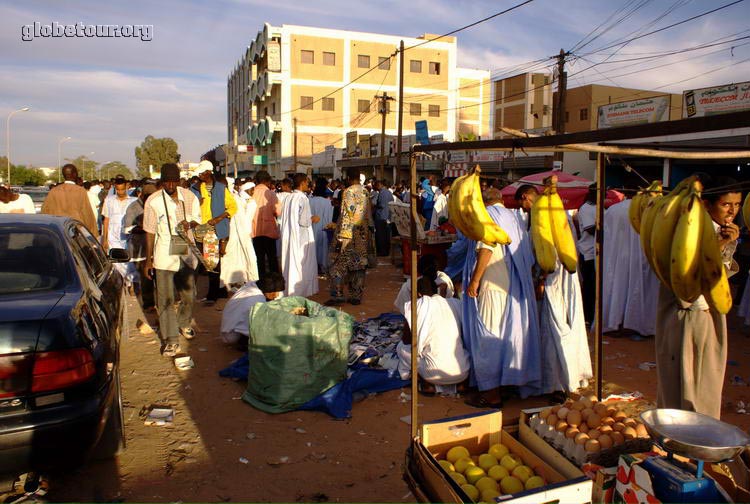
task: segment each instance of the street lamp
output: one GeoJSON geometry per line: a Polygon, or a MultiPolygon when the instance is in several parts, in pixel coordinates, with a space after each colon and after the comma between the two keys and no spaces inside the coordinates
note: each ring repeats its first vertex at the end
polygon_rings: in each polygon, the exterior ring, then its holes
{"type": "Polygon", "coordinates": [[[73,138],[69,136],[62,139],[58,142],[58,183],[62,182],[61,181],[61,144],[72,139],[73,138]]]}
{"type": "Polygon", "coordinates": [[[12,116],[18,112],[24,112],[30,110],[30,107],[23,107],[23,108],[15,110],[9,113],[6,123],[6,145],[7,167],[7,182],[9,186],[11,185],[10,172],[10,120],[12,116]]]}
{"type": "MultiPolygon", "coordinates": [[[[83,176],[85,179],[85,172],[86,158],[84,158],[83,163],[83,176]]],[[[91,180],[93,180],[94,176],[94,172],[93,174],[94,168],[92,163],[92,176],[91,180]]],[[[91,156],[95,154],[95,153],[93,150],[89,155],[91,156]]]]}

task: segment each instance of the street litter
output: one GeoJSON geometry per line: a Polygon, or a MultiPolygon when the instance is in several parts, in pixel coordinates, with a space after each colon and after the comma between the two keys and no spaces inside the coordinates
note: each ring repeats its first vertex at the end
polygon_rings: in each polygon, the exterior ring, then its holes
{"type": "Polygon", "coordinates": [[[171,425],[174,419],[174,410],[171,408],[165,408],[153,407],[149,412],[144,422],[145,425],[156,425],[158,426],[171,425]]]}
{"type": "Polygon", "coordinates": [[[186,370],[194,368],[194,362],[190,356],[182,356],[180,357],[176,357],[174,360],[175,367],[179,370],[186,370]]]}
{"type": "Polygon", "coordinates": [[[734,375],[731,380],[731,385],[736,386],[747,386],[747,382],[740,376],[738,375],[734,375]]]}
{"type": "Polygon", "coordinates": [[[271,457],[267,459],[267,463],[270,465],[275,466],[281,465],[289,463],[289,457],[287,456],[283,456],[279,457],[271,457]]]}
{"type": "Polygon", "coordinates": [[[256,434],[251,432],[252,433],[247,433],[246,436],[247,439],[251,440],[256,438],[256,434]]]}
{"type": "Polygon", "coordinates": [[[407,425],[411,425],[411,415],[405,415],[407,416],[400,417],[400,421],[401,421],[407,424],[407,425]]]}
{"type": "Polygon", "coordinates": [[[747,414],[747,406],[745,402],[741,400],[739,400],[736,404],[736,412],[740,414],[747,414]]]}
{"type": "Polygon", "coordinates": [[[304,434],[307,432],[305,429],[301,428],[296,428],[295,430],[297,433],[304,434]]]}
{"type": "Polygon", "coordinates": [[[239,460],[240,463],[245,464],[249,464],[249,460],[248,459],[244,457],[240,457],[239,460]]]}
{"type": "Polygon", "coordinates": [[[648,362],[643,362],[638,365],[639,369],[646,371],[656,368],[656,363],[654,362],[650,362],[646,361],[648,362]]]}

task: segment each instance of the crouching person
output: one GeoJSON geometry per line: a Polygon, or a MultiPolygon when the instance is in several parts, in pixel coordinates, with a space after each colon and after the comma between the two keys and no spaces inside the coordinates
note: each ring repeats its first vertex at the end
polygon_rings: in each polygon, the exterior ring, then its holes
{"type": "Polygon", "coordinates": [[[285,289],[284,279],[280,272],[271,272],[256,282],[249,281],[230,298],[223,310],[220,332],[221,337],[224,342],[231,345],[237,345],[237,348],[243,351],[247,350],[249,335],[249,318],[254,306],[258,303],[269,301],[279,298],[285,289]]]}
{"type": "Polygon", "coordinates": [[[417,303],[417,329],[411,328],[411,301],[405,304],[405,314],[408,324],[404,329],[404,335],[397,347],[399,362],[398,368],[402,379],[408,379],[411,371],[411,339],[415,333],[417,339],[419,386],[420,391],[427,395],[435,394],[435,385],[443,386],[461,384],[467,380],[470,370],[470,358],[463,345],[461,335],[460,304],[458,299],[446,299],[440,295],[433,279],[425,275],[417,281],[418,298],[417,303]]]}

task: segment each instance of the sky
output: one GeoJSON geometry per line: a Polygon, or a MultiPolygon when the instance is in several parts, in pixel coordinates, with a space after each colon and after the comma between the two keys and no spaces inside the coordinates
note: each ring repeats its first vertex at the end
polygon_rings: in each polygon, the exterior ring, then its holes
{"type": "MultiPolygon", "coordinates": [[[[6,155],[6,119],[12,111],[28,106],[31,110],[14,114],[11,120],[11,161],[15,164],[57,166],[59,140],[69,136],[73,139],[62,144],[62,159],[83,155],[100,163],[120,161],[134,169],[134,149],[148,135],[175,138],[183,161],[198,161],[202,153],[226,141],[226,83],[229,74],[265,21],[277,26],[289,24],[407,36],[446,33],[521,3],[523,0],[382,0],[378,2],[351,0],[289,0],[141,1],[0,1],[0,114],[3,137],[1,152],[6,155]],[[91,37],[33,37],[34,22],[44,25],[105,24],[154,26],[143,37],[119,38],[91,37]],[[28,24],[32,33],[23,33],[28,24]]],[[[593,83],[680,93],[684,90],[750,80],[750,0],[745,1],[675,27],[620,45],[608,46],[725,5],[735,0],[535,0],[524,6],[458,33],[458,65],[489,70],[497,77],[506,77],[527,69],[548,72],[559,49],[573,50],[567,66],[570,87],[593,83]],[[652,57],[670,51],[689,49],[710,43],[719,45],[668,56],[652,57]]]]}

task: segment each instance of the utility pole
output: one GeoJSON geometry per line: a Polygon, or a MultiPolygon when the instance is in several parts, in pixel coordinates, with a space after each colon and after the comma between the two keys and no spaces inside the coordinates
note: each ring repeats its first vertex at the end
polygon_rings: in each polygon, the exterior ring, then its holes
{"type": "Polygon", "coordinates": [[[389,108],[387,102],[390,100],[394,100],[394,98],[387,95],[387,92],[383,92],[383,96],[375,96],[376,99],[380,100],[379,111],[382,117],[381,124],[380,153],[380,169],[377,176],[378,180],[382,180],[384,178],[385,160],[385,136],[386,116],[389,108]]]}
{"type": "MultiPolygon", "coordinates": [[[[558,58],[557,74],[558,76],[558,88],[557,99],[555,105],[556,112],[554,129],[556,134],[560,134],[564,133],[565,127],[565,103],[567,83],[567,76],[564,70],[565,60],[567,53],[561,48],[558,58]]],[[[553,159],[556,161],[563,161],[563,152],[555,152],[553,159]]]]}
{"type": "Polygon", "coordinates": [[[397,140],[396,167],[394,171],[394,183],[397,173],[400,177],[402,146],[402,139],[403,133],[402,129],[403,123],[404,84],[404,43],[401,39],[399,49],[399,86],[398,107],[397,130],[397,140]]]}
{"type": "Polygon", "coordinates": [[[297,152],[297,119],[296,116],[293,120],[293,159],[294,171],[297,172],[297,163],[298,159],[297,152]]]}

